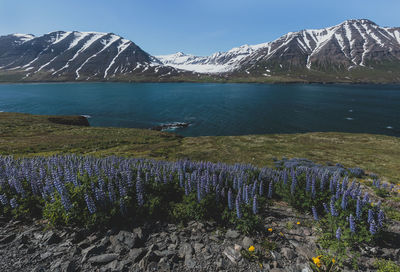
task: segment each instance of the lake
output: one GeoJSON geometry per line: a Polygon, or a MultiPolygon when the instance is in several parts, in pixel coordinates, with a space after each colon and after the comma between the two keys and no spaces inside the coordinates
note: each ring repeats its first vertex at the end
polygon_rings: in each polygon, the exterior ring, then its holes
{"type": "Polygon", "coordinates": [[[185,122],[190,123],[189,127],[177,129],[173,132],[186,136],[219,135],[233,135],[330,131],[373,133],[400,136],[400,85],[341,85],[303,84],[229,84],[167,83],[55,83],[53,84],[0,84],[0,111],[58,115],[90,115],[89,121],[92,126],[102,126],[148,128],[163,124],[175,122],[185,122]]]}

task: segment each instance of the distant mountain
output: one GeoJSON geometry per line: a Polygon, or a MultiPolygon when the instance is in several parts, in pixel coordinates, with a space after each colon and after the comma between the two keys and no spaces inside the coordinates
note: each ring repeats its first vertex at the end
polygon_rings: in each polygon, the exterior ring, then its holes
{"type": "Polygon", "coordinates": [[[72,31],[74,32],[57,31],[38,37],[32,35],[14,34],[0,37],[0,71],[7,72],[8,75],[13,74],[17,78],[25,80],[100,80],[118,78],[144,77],[149,74],[153,77],[161,77],[177,72],[174,68],[165,66],[158,60],[144,51],[134,43],[112,33],[82,32],[72,31]]]}
{"type": "Polygon", "coordinates": [[[307,82],[400,82],[400,28],[381,27],[371,21],[364,19],[360,20],[349,20],[335,26],[316,30],[304,30],[297,32],[291,32],[273,41],[256,45],[244,45],[225,52],[220,52],[205,57],[179,53],[154,57],[145,52],[133,42],[111,33],[83,32],[54,32],[38,37],[27,34],[14,34],[0,37],[0,81],[80,81],[84,80],[97,81],[101,80],[132,81],[146,80],[151,81],[208,81],[307,82]]]}
{"type": "Polygon", "coordinates": [[[183,69],[201,73],[226,73],[233,77],[267,77],[282,76],[301,79],[314,78],[317,82],[319,78],[335,81],[338,77],[343,80],[350,79],[361,80],[365,77],[377,76],[390,81],[400,81],[400,28],[380,27],[370,20],[349,20],[335,26],[316,30],[305,30],[289,33],[271,42],[252,46],[246,45],[224,52],[219,52],[207,57],[200,57],[179,53],[171,55],[158,56],[157,58],[163,63],[179,69],[183,69]]]}

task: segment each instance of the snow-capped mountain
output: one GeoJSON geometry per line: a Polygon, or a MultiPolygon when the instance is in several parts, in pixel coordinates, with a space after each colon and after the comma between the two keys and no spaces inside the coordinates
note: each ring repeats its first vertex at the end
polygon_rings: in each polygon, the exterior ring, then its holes
{"type": "Polygon", "coordinates": [[[71,32],[59,31],[54,32],[38,37],[32,35],[18,34],[14,34],[0,37],[0,71],[13,72],[21,76],[23,75],[23,79],[32,79],[43,78],[47,80],[59,79],[66,80],[87,80],[91,79],[98,80],[135,75],[146,74],[150,74],[160,76],[175,72],[175,69],[163,65],[155,58],[144,51],[133,42],[112,33],[84,32],[70,31],[71,32]]]}
{"type": "Polygon", "coordinates": [[[206,72],[213,73],[245,71],[247,74],[257,72],[268,76],[276,72],[282,71],[286,72],[301,69],[321,71],[343,69],[348,70],[358,67],[371,67],[388,62],[400,65],[400,28],[380,27],[370,20],[349,20],[335,26],[316,30],[305,30],[289,33],[271,42],[251,46],[246,45],[224,52],[219,52],[207,57],[198,57],[181,53],[172,55],[158,56],[159,60],[166,65],[181,69],[202,73],[206,72]]]}
{"type": "Polygon", "coordinates": [[[268,45],[266,44],[260,44],[252,46],[248,45],[245,45],[232,49],[227,52],[217,52],[212,55],[207,57],[203,57],[185,54],[181,52],[175,54],[167,55],[162,55],[156,56],[164,65],[168,65],[176,68],[186,70],[193,71],[201,73],[220,73],[232,71],[239,68],[240,61],[247,57],[253,53],[257,50],[268,45]]]}
{"type": "Polygon", "coordinates": [[[0,37],[0,81],[63,81],[88,80],[95,81],[104,80],[127,81],[172,81],[225,80],[248,81],[357,82],[400,82],[400,28],[381,27],[369,20],[349,20],[335,26],[321,29],[291,32],[273,41],[256,45],[244,45],[225,52],[219,52],[209,56],[197,56],[181,53],[154,57],[144,51],[133,42],[112,33],[65,31],[52,32],[38,37],[28,34],[13,34],[0,37]]]}

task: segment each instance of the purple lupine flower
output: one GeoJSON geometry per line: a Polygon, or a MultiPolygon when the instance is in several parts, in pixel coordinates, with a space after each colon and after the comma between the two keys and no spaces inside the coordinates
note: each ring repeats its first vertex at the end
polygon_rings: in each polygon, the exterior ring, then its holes
{"type": "Polygon", "coordinates": [[[241,217],[240,205],[239,201],[239,197],[236,197],[235,205],[236,207],[236,214],[238,219],[242,218],[241,217]]]}
{"type": "Polygon", "coordinates": [[[352,233],[355,233],[356,231],[356,224],[354,218],[352,214],[350,214],[349,221],[350,229],[352,233]]]}
{"type": "Polygon", "coordinates": [[[96,212],[96,207],[94,202],[92,198],[86,193],[84,195],[85,202],[86,200],[87,207],[90,213],[92,214],[96,212]]]}
{"type": "Polygon", "coordinates": [[[356,218],[359,219],[361,218],[362,214],[362,206],[360,197],[357,198],[356,211],[356,218]]]}
{"type": "Polygon", "coordinates": [[[14,209],[19,206],[18,205],[18,204],[15,198],[13,198],[10,200],[10,204],[13,209],[14,209]]]}
{"type": "Polygon", "coordinates": [[[245,203],[248,204],[250,203],[248,188],[248,185],[244,185],[244,191],[245,199],[245,203]]]}
{"type": "Polygon", "coordinates": [[[229,189],[228,194],[228,206],[229,210],[232,210],[232,194],[231,189],[229,189]]]}
{"type": "Polygon", "coordinates": [[[269,198],[271,199],[273,195],[273,181],[271,180],[269,184],[268,197],[269,198]]]}
{"type": "Polygon", "coordinates": [[[372,209],[369,209],[368,212],[368,217],[367,222],[370,223],[371,223],[372,220],[374,220],[374,213],[372,209]]]}
{"type": "Polygon", "coordinates": [[[330,209],[329,211],[328,207],[326,203],[323,203],[323,206],[326,213],[329,214],[330,213],[330,209]]]}
{"type": "Polygon", "coordinates": [[[377,227],[375,222],[376,221],[372,219],[370,223],[370,226],[369,230],[372,235],[375,235],[377,231],[377,227]]]}
{"type": "Polygon", "coordinates": [[[144,197],[143,193],[144,195],[141,179],[139,175],[138,175],[136,183],[136,189],[137,197],[137,201],[139,206],[143,206],[144,204],[144,197]]]}
{"type": "Polygon", "coordinates": [[[378,217],[378,227],[381,228],[382,228],[382,227],[384,223],[385,218],[385,214],[384,214],[383,210],[379,210],[378,217]]]}
{"type": "Polygon", "coordinates": [[[306,176],[306,192],[310,192],[311,188],[311,179],[309,173],[307,173],[306,176]]]}
{"type": "Polygon", "coordinates": [[[292,176],[291,190],[291,194],[294,195],[297,184],[297,180],[295,175],[292,176]]]}
{"type": "Polygon", "coordinates": [[[314,199],[316,195],[316,177],[314,176],[312,177],[311,188],[312,198],[314,199]]]}
{"type": "Polygon", "coordinates": [[[335,208],[335,198],[333,197],[331,198],[330,207],[330,211],[331,215],[336,217],[337,215],[338,217],[338,213],[335,208]]]}
{"type": "Polygon", "coordinates": [[[347,206],[347,193],[345,193],[342,195],[341,208],[344,210],[346,210],[347,206]]]}
{"type": "Polygon", "coordinates": [[[0,201],[3,205],[7,205],[8,204],[8,200],[6,195],[5,194],[1,194],[3,195],[0,195],[0,201]]]}
{"type": "Polygon", "coordinates": [[[259,195],[262,196],[263,194],[263,181],[261,180],[259,187],[259,195]]]}
{"type": "Polygon", "coordinates": [[[362,202],[363,206],[367,204],[368,202],[369,204],[369,195],[367,192],[364,194],[363,203],[362,202]]]}
{"type": "Polygon", "coordinates": [[[253,200],[253,204],[252,211],[253,209],[253,214],[257,214],[258,210],[257,205],[257,195],[254,195],[253,200]]]}
{"type": "Polygon", "coordinates": [[[319,220],[316,208],[314,207],[316,206],[312,206],[312,211],[314,219],[314,220],[318,221],[319,220]]]}
{"type": "Polygon", "coordinates": [[[337,228],[336,233],[336,239],[340,240],[341,238],[341,228],[339,228],[341,227],[337,228]]]}

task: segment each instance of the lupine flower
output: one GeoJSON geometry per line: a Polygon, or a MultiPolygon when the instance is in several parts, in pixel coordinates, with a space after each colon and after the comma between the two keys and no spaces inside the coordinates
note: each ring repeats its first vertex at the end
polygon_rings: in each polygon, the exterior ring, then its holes
{"type": "Polygon", "coordinates": [[[370,223],[371,223],[372,220],[374,220],[374,213],[372,209],[369,209],[368,212],[368,218],[367,222],[370,223]]]}
{"type": "Polygon", "coordinates": [[[262,196],[263,194],[263,181],[261,181],[259,187],[259,195],[262,196]]]}
{"type": "Polygon", "coordinates": [[[330,207],[330,211],[331,215],[336,217],[337,215],[338,217],[338,214],[335,208],[335,202],[334,197],[331,198],[330,207]]]}
{"type": "Polygon", "coordinates": [[[253,209],[253,214],[257,214],[258,210],[257,205],[257,196],[256,194],[253,198],[253,204],[252,211],[253,209]]]}
{"type": "Polygon", "coordinates": [[[378,214],[378,227],[381,228],[383,226],[385,218],[385,214],[384,214],[383,210],[380,210],[378,214]]]}
{"type": "Polygon", "coordinates": [[[359,197],[357,198],[356,211],[356,218],[359,219],[360,219],[362,214],[362,210],[361,201],[359,197]]]}
{"type": "Polygon", "coordinates": [[[350,229],[352,233],[355,233],[356,231],[356,226],[353,215],[351,214],[350,213],[349,221],[350,229]]]}
{"type": "Polygon", "coordinates": [[[239,201],[239,197],[237,197],[235,202],[236,210],[236,214],[238,219],[242,218],[241,217],[240,205],[239,201]]]}
{"type": "Polygon", "coordinates": [[[323,206],[326,213],[329,214],[330,213],[330,209],[329,211],[328,207],[326,203],[323,203],[323,206]]]}
{"type": "Polygon", "coordinates": [[[319,220],[316,208],[313,206],[312,207],[312,211],[314,219],[314,220],[318,221],[319,220]]]}
{"type": "Polygon", "coordinates": [[[229,210],[232,210],[232,193],[231,189],[229,189],[228,194],[228,206],[229,210]]]}
{"type": "Polygon", "coordinates": [[[291,194],[294,195],[297,184],[297,180],[294,174],[292,177],[291,190],[291,194]]]}
{"type": "Polygon", "coordinates": [[[84,196],[89,212],[92,214],[96,212],[96,207],[94,202],[92,198],[86,193],[85,192],[84,196]]]}
{"type": "Polygon", "coordinates": [[[372,219],[370,223],[370,226],[369,230],[372,235],[375,235],[377,231],[377,227],[375,222],[376,221],[372,219]]]}
{"type": "Polygon", "coordinates": [[[341,238],[341,228],[339,228],[341,227],[337,228],[336,233],[336,239],[340,240],[341,238]]]}
{"type": "Polygon", "coordinates": [[[343,210],[346,210],[347,206],[347,195],[345,192],[342,196],[341,206],[343,210]]]}
{"type": "Polygon", "coordinates": [[[136,185],[137,201],[139,206],[143,206],[144,202],[143,191],[143,189],[141,181],[139,174],[137,180],[136,185]]]}
{"type": "Polygon", "coordinates": [[[314,175],[312,179],[311,188],[312,198],[314,199],[316,195],[316,178],[314,175]]]}
{"type": "Polygon", "coordinates": [[[13,209],[19,206],[18,205],[18,204],[15,198],[13,198],[10,200],[10,204],[13,209]]]}
{"type": "Polygon", "coordinates": [[[268,198],[270,198],[271,200],[273,193],[273,181],[270,181],[269,186],[268,194],[268,198]]]}

